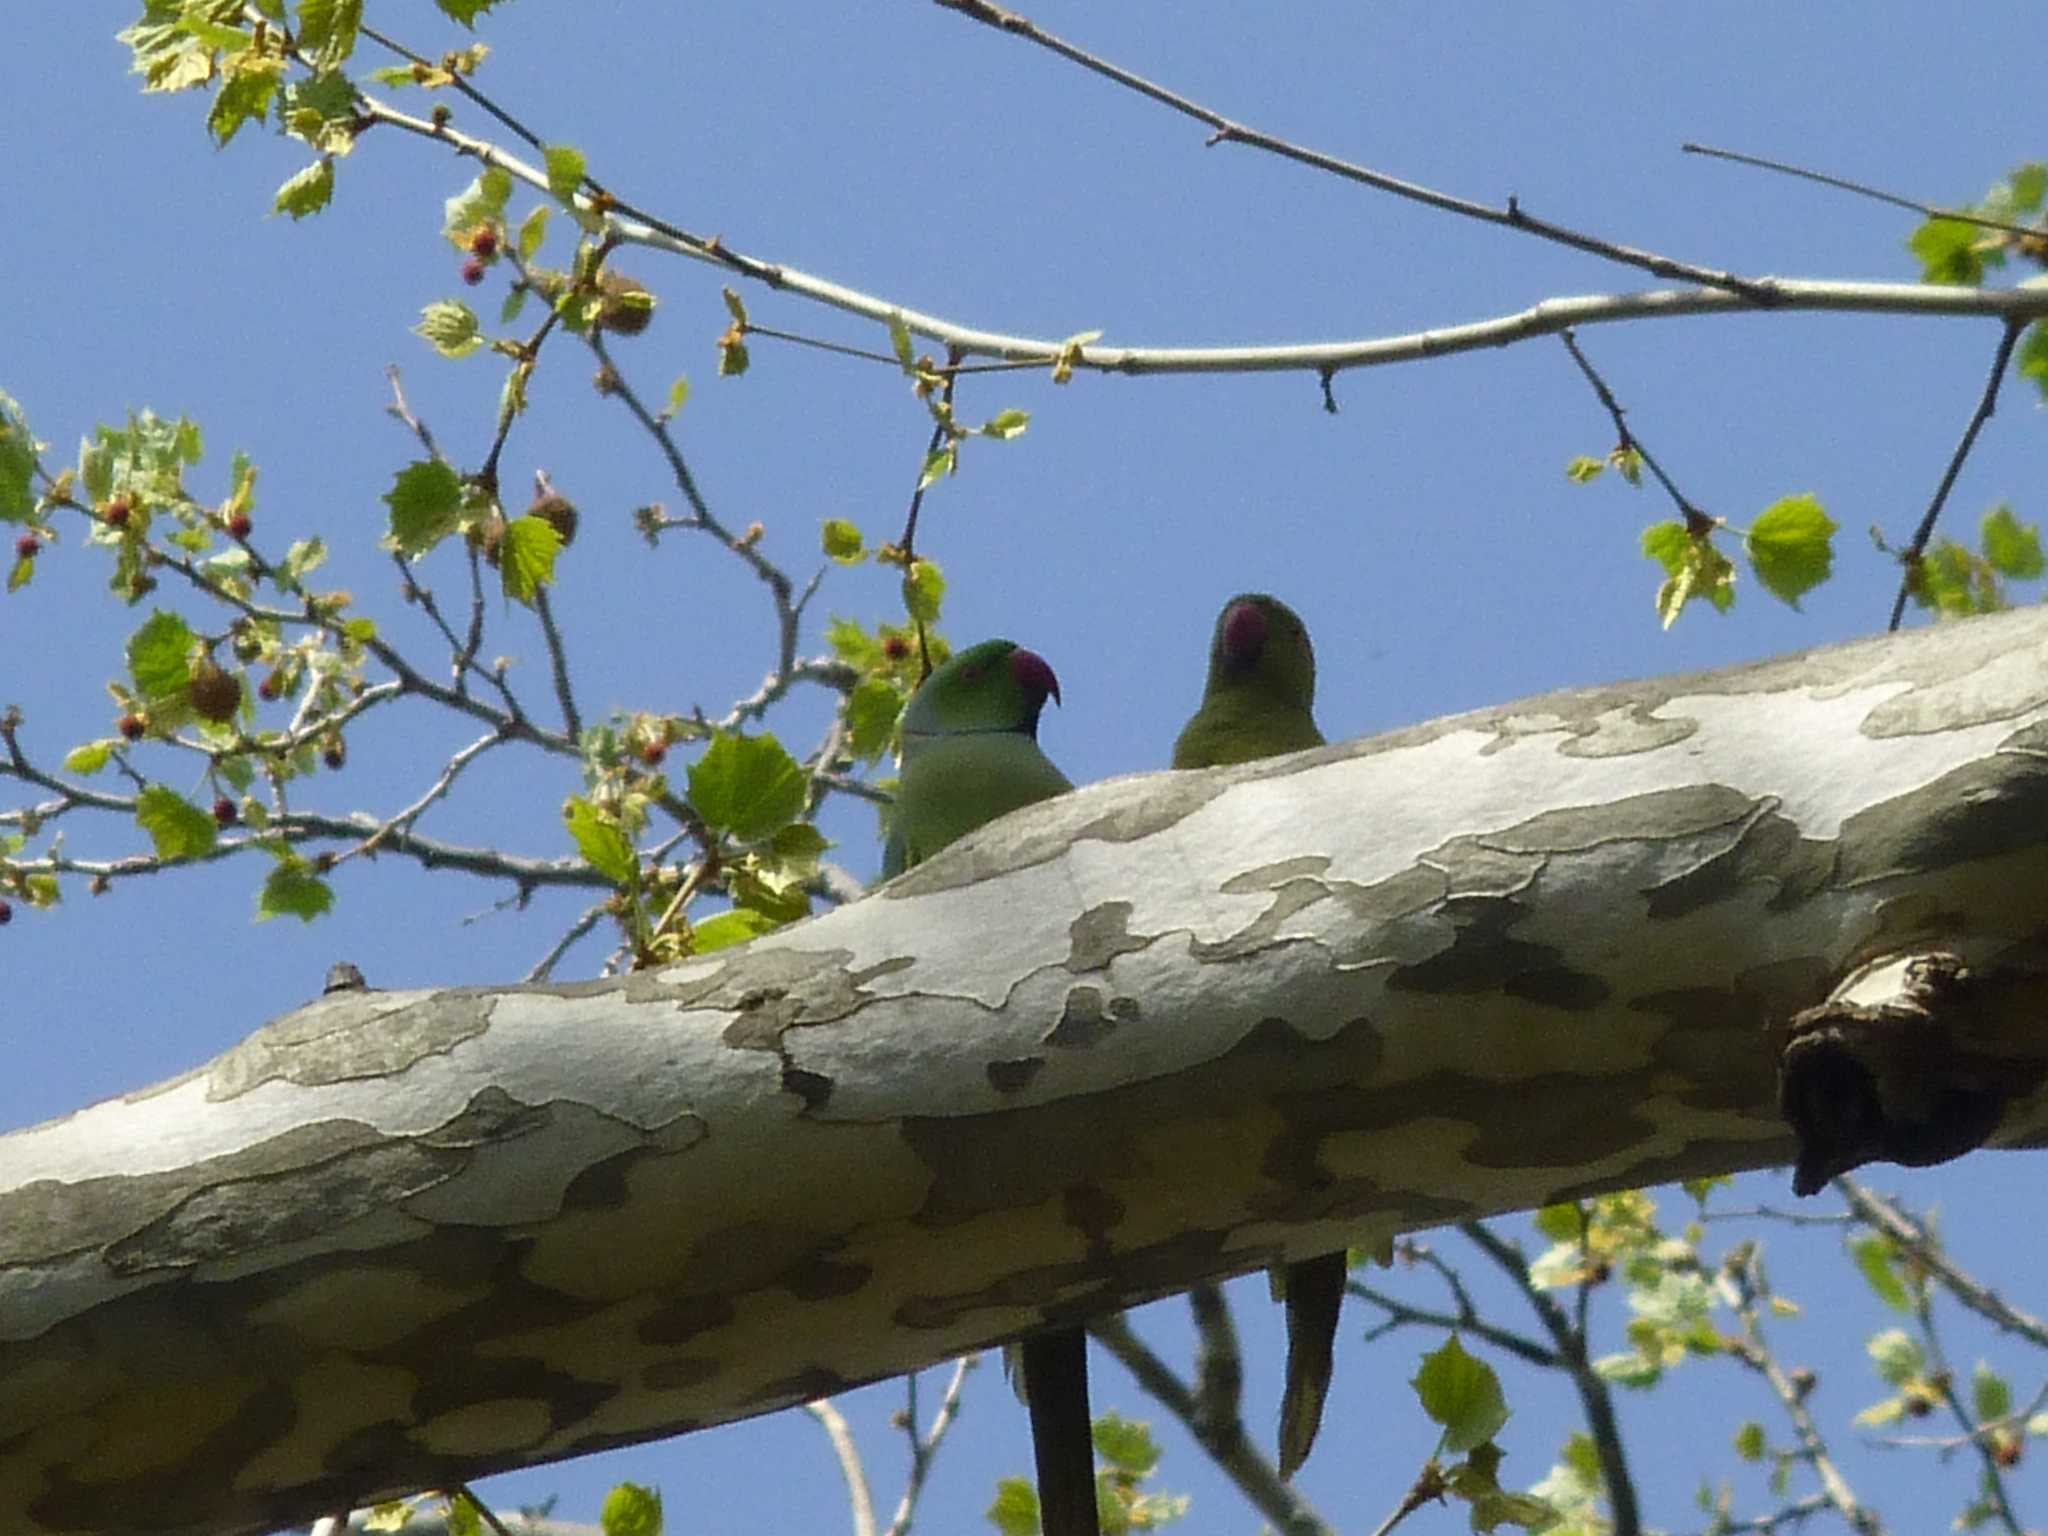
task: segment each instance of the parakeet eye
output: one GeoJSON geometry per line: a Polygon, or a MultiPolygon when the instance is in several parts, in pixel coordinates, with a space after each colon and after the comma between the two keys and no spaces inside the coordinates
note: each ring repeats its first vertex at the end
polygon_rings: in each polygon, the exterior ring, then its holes
{"type": "Polygon", "coordinates": [[[1264,647],[1270,623],[1263,609],[1251,602],[1242,602],[1233,606],[1224,622],[1223,635],[1223,648],[1227,655],[1246,660],[1255,659],[1264,647]]]}
{"type": "Polygon", "coordinates": [[[1055,702],[1060,702],[1060,693],[1057,678],[1048,663],[1035,653],[1020,647],[1011,652],[1010,663],[1014,679],[1030,696],[1041,700],[1049,695],[1055,702]]]}

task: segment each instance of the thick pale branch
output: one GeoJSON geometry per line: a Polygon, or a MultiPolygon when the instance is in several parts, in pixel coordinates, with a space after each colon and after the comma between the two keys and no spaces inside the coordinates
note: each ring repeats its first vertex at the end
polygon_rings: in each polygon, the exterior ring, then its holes
{"type": "MultiPolygon", "coordinates": [[[[327,995],[180,1080],[0,1139],[0,1530],[256,1531],[414,1488],[770,1411],[1044,1326],[1077,1322],[1210,1279],[1434,1224],[1596,1191],[1787,1161],[1776,1068],[1789,1020],[1877,956],[1942,950],[1987,978],[2038,964],[2048,921],[2048,610],[2037,609],[1705,674],[1550,696],[1241,768],[1112,780],[1002,819],[865,899],[737,949],[609,984],[327,995]]],[[[2034,1006],[1999,1006],[1990,984],[1950,1036],[1998,1107],[1991,1140],[2014,1145],[2042,1135],[2048,1050],[2034,1006]]]]}
{"type": "MultiPolygon", "coordinates": [[[[938,341],[964,358],[977,356],[1050,365],[1064,356],[1077,368],[1128,374],[1302,371],[1326,376],[1348,369],[1404,363],[1515,343],[1584,325],[1765,310],[1992,317],[2018,323],[2048,317],[2048,288],[2001,289],[1764,277],[1754,281],[1755,296],[1706,286],[1549,299],[1515,313],[1403,335],[1297,344],[1197,347],[1088,345],[1070,353],[1065,339],[1009,334],[968,326],[780,264],[745,255],[716,238],[697,236],[670,225],[614,211],[605,216],[614,238],[695,258],[836,309],[884,323],[898,315],[913,333],[938,341]]],[[[403,113],[374,98],[365,101],[369,117],[441,142],[547,193],[547,177],[541,169],[489,141],[403,113]]]]}

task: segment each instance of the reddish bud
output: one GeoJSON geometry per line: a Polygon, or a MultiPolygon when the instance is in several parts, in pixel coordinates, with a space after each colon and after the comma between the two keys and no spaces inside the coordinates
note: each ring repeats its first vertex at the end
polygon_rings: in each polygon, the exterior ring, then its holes
{"type": "Polygon", "coordinates": [[[901,661],[907,658],[910,652],[909,642],[905,637],[898,635],[889,635],[882,640],[882,650],[884,657],[893,662],[901,661]]]}
{"type": "Polygon", "coordinates": [[[498,247],[498,237],[495,228],[487,224],[479,226],[472,232],[467,247],[473,255],[484,260],[489,260],[496,254],[498,247]]]}
{"type": "Polygon", "coordinates": [[[111,882],[105,874],[95,874],[88,885],[89,894],[96,897],[105,894],[111,887],[111,882]]]}
{"type": "Polygon", "coordinates": [[[238,511],[227,519],[225,527],[228,534],[238,541],[246,540],[252,529],[252,520],[247,513],[238,511]]]}
{"type": "Polygon", "coordinates": [[[471,286],[478,285],[483,281],[486,269],[484,262],[474,256],[464,261],[461,268],[461,278],[464,283],[471,286]]]}
{"type": "Polygon", "coordinates": [[[666,747],[664,742],[648,742],[641,747],[639,755],[644,764],[650,767],[658,767],[665,758],[666,747]]]}
{"type": "Polygon", "coordinates": [[[116,528],[123,528],[129,523],[132,511],[132,505],[126,496],[116,496],[109,501],[103,512],[103,518],[107,525],[116,528]]]}
{"type": "Polygon", "coordinates": [[[133,712],[122,714],[117,721],[117,729],[124,738],[132,742],[140,739],[146,731],[147,721],[140,715],[133,712]]]}
{"type": "Polygon", "coordinates": [[[11,921],[13,913],[11,904],[3,898],[0,898],[0,926],[4,926],[11,921]]]}
{"type": "Polygon", "coordinates": [[[215,801],[212,808],[213,817],[219,826],[226,827],[235,823],[239,817],[235,803],[228,796],[220,796],[215,801]]]}
{"type": "Polygon", "coordinates": [[[41,545],[33,534],[24,534],[18,540],[15,547],[17,556],[23,560],[33,559],[40,551],[41,545]]]}
{"type": "Polygon", "coordinates": [[[282,690],[282,681],[279,672],[273,671],[265,676],[258,685],[257,691],[260,698],[266,701],[274,701],[280,697],[282,690]]]}

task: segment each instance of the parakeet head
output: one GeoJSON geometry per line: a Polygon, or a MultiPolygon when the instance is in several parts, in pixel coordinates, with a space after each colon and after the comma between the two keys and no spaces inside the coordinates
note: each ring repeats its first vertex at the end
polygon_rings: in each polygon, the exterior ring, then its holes
{"type": "Polygon", "coordinates": [[[907,745],[913,738],[972,733],[1015,732],[1035,739],[1038,721],[1047,697],[1059,701],[1059,685],[1050,665],[1037,654],[1004,639],[990,639],[955,654],[926,678],[906,706],[901,727],[907,745]]]}
{"type": "Polygon", "coordinates": [[[1305,711],[1313,706],[1315,677],[1314,653],[1304,623],[1287,605],[1264,593],[1244,593],[1227,600],[1218,618],[1211,646],[1208,690],[1256,679],[1305,711]]]}

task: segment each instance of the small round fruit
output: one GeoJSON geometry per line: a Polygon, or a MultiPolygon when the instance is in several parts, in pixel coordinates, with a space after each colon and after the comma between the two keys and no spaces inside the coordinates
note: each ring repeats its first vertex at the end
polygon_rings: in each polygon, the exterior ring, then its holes
{"type": "Polygon", "coordinates": [[[330,739],[323,750],[323,763],[331,770],[340,770],[346,761],[346,750],[343,740],[338,736],[330,739]]]}
{"type": "Polygon", "coordinates": [[[601,296],[597,324],[598,328],[627,336],[637,335],[645,331],[654,311],[656,300],[640,281],[607,268],[599,278],[601,296]]]}
{"type": "Polygon", "coordinates": [[[108,526],[118,529],[126,527],[131,519],[132,511],[132,504],[126,496],[116,496],[107,503],[102,515],[105,522],[108,526]]]}
{"type": "Polygon", "coordinates": [[[117,729],[124,738],[132,742],[140,739],[146,732],[147,722],[139,713],[127,712],[117,719],[117,729]]]}
{"type": "Polygon", "coordinates": [[[555,491],[540,496],[528,507],[526,515],[540,517],[551,525],[559,536],[561,544],[566,547],[572,543],[577,530],[579,515],[575,504],[555,491]]]}
{"type": "Polygon", "coordinates": [[[882,651],[885,658],[893,662],[904,660],[909,656],[910,648],[907,639],[899,635],[889,635],[882,640],[882,651]]]}
{"type": "Polygon", "coordinates": [[[650,767],[657,767],[665,760],[666,746],[662,742],[648,742],[640,748],[640,756],[643,763],[650,767]]]}
{"type": "Polygon", "coordinates": [[[484,280],[486,270],[484,262],[476,257],[472,257],[464,261],[460,270],[462,281],[467,285],[476,286],[484,280]]]}
{"type": "Polygon", "coordinates": [[[24,534],[18,539],[15,547],[17,556],[23,560],[30,560],[36,557],[41,548],[41,544],[33,534],[24,534]]]}
{"type": "Polygon", "coordinates": [[[276,671],[272,671],[263,678],[258,685],[257,690],[259,697],[266,701],[274,701],[280,697],[283,687],[281,675],[276,671]]]}
{"type": "Polygon", "coordinates": [[[11,921],[13,913],[12,905],[3,898],[0,898],[0,926],[4,926],[11,921]]]}
{"type": "Polygon", "coordinates": [[[476,257],[488,261],[496,254],[498,247],[498,237],[495,228],[486,224],[477,227],[471,234],[468,244],[468,250],[476,257]]]}
{"type": "Polygon", "coordinates": [[[250,516],[245,512],[236,512],[229,517],[225,525],[227,533],[238,542],[248,538],[253,526],[250,516]]]}
{"type": "Polygon", "coordinates": [[[213,804],[212,811],[213,818],[220,827],[232,826],[238,819],[237,807],[232,799],[224,795],[217,798],[213,804]]]}

